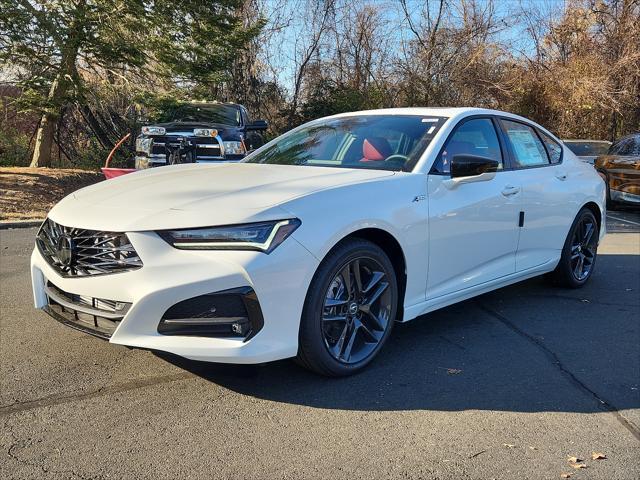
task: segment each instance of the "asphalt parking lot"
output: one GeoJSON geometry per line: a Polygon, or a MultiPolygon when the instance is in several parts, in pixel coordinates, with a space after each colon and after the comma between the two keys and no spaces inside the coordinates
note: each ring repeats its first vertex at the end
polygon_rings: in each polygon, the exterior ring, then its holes
{"type": "Polygon", "coordinates": [[[563,290],[550,287],[541,279],[534,279],[481,296],[396,327],[380,358],[362,375],[338,380],[316,377],[288,361],[249,367],[198,364],[113,345],[64,327],[32,307],[28,265],[35,229],[0,230],[0,423],[0,473],[6,479],[198,478],[289,479],[312,478],[358,478],[554,479],[568,472],[573,479],[636,479],[640,477],[640,215],[613,211],[608,222],[610,232],[600,248],[595,275],[583,290],[563,290]],[[566,460],[570,455],[584,459],[585,468],[573,469],[566,460]],[[606,454],[605,460],[591,460],[592,451],[606,454]]]}

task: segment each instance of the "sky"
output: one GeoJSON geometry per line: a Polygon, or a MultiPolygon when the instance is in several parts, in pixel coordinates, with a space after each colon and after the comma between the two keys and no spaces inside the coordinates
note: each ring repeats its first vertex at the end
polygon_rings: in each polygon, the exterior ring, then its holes
{"type": "MultiPolygon", "coordinates": [[[[305,34],[306,20],[303,15],[304,0],[264,0],[268,14],[270,25],[284,25],[278,32],[272,35],[271,43],[266,50],[269,57],[269,63],[275,66],[275,75],[279,84],[285,86],[290,92],[293,86],[295,67],[294,55],[296,44],[300,45],[305,34]]],[[[524,10],[538,14],[557,16],[563,9],[567,0],[478,0],[481,5],[493,3],[497,16],[504,20],[504,28],[497,36],[498,41],[510,44],[512,52],[517,55],[527,55],[532,53],[533,43],[523,32],[522,25],[517,23],[515,12],[524,10]]],[[[390,29],[389,36],[398,38],[398,45],[402,38],[410,34],[406,26],[406,22],[398,0],[362,0],[363,3],[378,8],[383,18],[389,21],[390,25],[403,25],[404,27],[390,29]]],[[[438,7],[438,0],[407,0],[408,6],[415,11],[416,19],[425,4],[431,4],[432,11],[438,7]]]]}

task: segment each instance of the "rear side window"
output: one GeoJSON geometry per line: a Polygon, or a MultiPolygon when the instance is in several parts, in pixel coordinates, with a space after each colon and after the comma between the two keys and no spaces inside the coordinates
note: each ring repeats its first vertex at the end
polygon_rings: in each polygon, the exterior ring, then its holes
{"type": "Polygon", "coordinates": [[[549,159],[544,146],[533,128],[522,123],[506,120],[501,120],[507,139],[511,147],[513,154],[516,168],[523,168],[548,165],[549,159]]]}
{"type": "Polygon", "coordinates": [[[549,158],[551,164],[557,164],[561,163],[562,157],[562,146],[548,135],[541,131],[539,131],[540,137],[546,146],[549,158]]]}
{"type": "Polygon", "coordinates": [[[499,169],[503,168],[502,156],[499,141],[492,121],[488,118],[478,118],[465,121],[456,127],[453,134],[448,138],[432,169],[432,173],[450,174],[450,163],[453,156],[462,154],[486,157],[499,162],[499,169]]]}

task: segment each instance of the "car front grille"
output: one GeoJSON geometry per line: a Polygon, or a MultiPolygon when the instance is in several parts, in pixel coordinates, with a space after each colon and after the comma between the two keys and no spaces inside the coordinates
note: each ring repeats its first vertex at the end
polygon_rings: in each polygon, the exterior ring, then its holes
{"type": "Polygon", "coordinates": [[[122,272],[137,269],[143,266],[142,262],[126,234],[91,230],[63,226],[47,218],[43,224],[36,238],[37,247],[44,258],[57,272],[66,277],[85,276],[122,272]]]}

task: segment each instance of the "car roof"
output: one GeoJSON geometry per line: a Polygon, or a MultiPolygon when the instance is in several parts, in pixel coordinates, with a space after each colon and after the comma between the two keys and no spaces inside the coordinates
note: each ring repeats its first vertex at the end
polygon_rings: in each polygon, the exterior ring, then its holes
{"type": "Polygon", "coordinates": [[[324,118],[336,118],[360,115],[408,115],[441,116],[452,118],[460,118],[475,115],[498,115],[522,120],[527,122],[536,123],[531,120],[508,112],[490,109],[474,107],[407,107],[403,108],[392,108],[369,110],[341,113],[324,118]]]}
{"type": "Polygon", "coordinates": [[[582,142],[598,143],[611,144],[611,142],[606,140],[602,140],[582,139],[563,139],[562,141],[566,143],[584,143],[582,142]]]}
{"type": "Polygon", "coordinates": [[[340,118],[352,116],[373,115],[403,115],[436,116],[446,117],[453,121],[459,120],[466,117],[474,115],[494,115],[506,117],[536,125],[542,130],[553,137],[558,138],[541,125],[530,119],[508,112],[498,110],[474,107],[407,107],[403,108],[393,108],[369,110],[342,113],[318,119],[319,120],[334,118],[340,118]]]}

